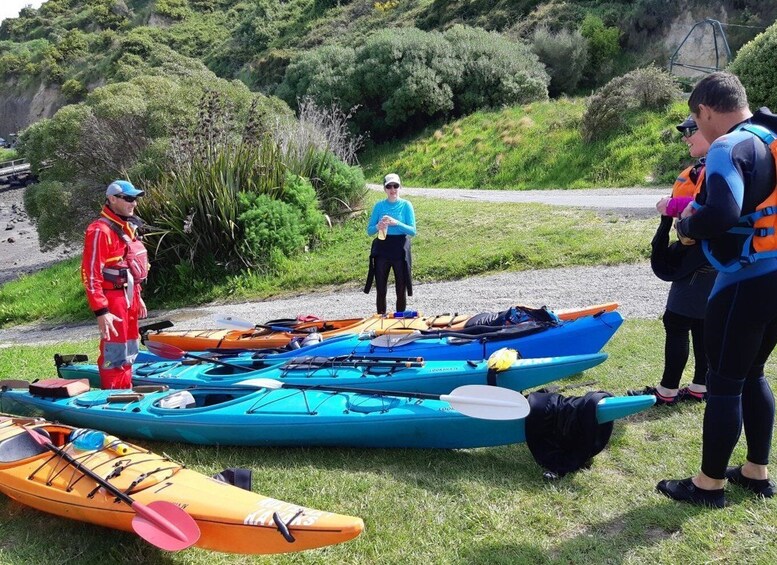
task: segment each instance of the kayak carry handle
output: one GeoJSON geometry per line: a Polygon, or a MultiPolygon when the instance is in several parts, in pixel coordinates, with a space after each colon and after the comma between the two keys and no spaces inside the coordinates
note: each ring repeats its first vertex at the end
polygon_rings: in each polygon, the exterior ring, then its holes
{"type": "Polygon", "coordinates": [[[277,511],[272,514],[273,520],[278,530],[287,542],[292,543],[296,541],[295,537],[291,533],[287,527],[304,512],[303,509],[299,509],[292,517],[288,522],[284,523],[277,511]]]}

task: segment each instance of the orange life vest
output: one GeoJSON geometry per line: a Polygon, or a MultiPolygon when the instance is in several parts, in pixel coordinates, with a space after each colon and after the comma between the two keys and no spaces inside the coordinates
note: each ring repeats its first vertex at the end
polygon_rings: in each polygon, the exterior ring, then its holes
{"type": "Polygon", "coordinates": [[[672,188],[672,197],[685,197],[694,198],[699,192],[703,183],[705,166],[700,163],[696,163],[681,172],[677,178],[672,188]],[[692,177],[694,169],[698,169],[698,175],[695,181],[692,177]]]}

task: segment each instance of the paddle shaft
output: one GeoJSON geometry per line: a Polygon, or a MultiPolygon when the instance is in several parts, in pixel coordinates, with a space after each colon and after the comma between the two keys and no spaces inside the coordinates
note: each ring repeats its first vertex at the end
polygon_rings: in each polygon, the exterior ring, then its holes
{"type": "Polygon", "coordinates": [[[334,356],[330,358],[335,360],[360,361],[380,361],[402,363],[408,362],[411,363],[423,363],[424,361],[423,357],[392,357],[388,356],[358,355],[342,355],[340,356],[334,356]]]}
{"type": "Polygon", "coordinates": [[[293,370],[322,368],[333,367],[383,367],[390,368],[398,366],[409,368],[413,367],[420,368],[424,366],[424,362],[412,361],[406,361],[392,362],[381,360],[328,360],[317,363],[312,361],[308,362],[304,361],[294,362],[291,361],[279,368],[286,370],[293,370]]]}
{"type": "Polygon", "coordinates": [[[164,530],[169,534],[181,540],[187,540],[187,536],[174,524],[152,509],[136,501],[102,477],[83,465],[64,450],[57,447],[44,436],[33,429],[26,428],[27,432],[40,444],[61,457],[65,461],[90,478],[117,498],[132,507],[135,512],[164,530]]]}
{"type": "Polygon", "coordinates": [[[325,392],[340,392],[361,394],[370,395],[393,396],[413,398],[435,400],[441,399],[441,395],[426,393],[418,393],[403,391],[376,390],[361,388],[318,385],[297,385],[282,383],[282,386],[278,388],[284,388],[304,390],[319,390],[325,392]]]}
{"type": "Polygon", "coordinates": [[[254,369],[240,365],[232,363],[225,362],[217,359],[211,359],[204,357],[199,356],[186,352],[182,352],[182,356],[198,360],[200,361],[213,363],[225,367],[238,369],[243,371],[250,372],[254,371],[254,369]]]}
{"type": "Polygon", "coordinates": [[[439,398],[439,400],[451,403],[461,402],[483,406],[514,407],[515,403],[511,401],[504,401],[490,398],[486,399],[462,395],[440,395],[434,398],[439,398]]]}

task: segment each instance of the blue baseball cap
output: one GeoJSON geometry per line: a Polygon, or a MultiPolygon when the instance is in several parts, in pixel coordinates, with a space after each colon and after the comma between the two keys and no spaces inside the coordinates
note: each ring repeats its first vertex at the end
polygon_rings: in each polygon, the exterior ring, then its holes
{"type": "Polygon", "coordinates": [[[138,197],[143,196],[145,192],[134,187],[131,182],[124,180],[115,180],[106,188],[106,196],[127,195],[125,196],[138,197]]]}

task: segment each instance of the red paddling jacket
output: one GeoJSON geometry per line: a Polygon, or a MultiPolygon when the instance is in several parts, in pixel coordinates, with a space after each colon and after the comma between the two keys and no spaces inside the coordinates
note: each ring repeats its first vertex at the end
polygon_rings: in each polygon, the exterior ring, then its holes
{"type": "Polygon", "coordinates": [[[127,276],[128,266],[126,262],[127,244],[118,233],[123,233],[133,242],[137,240],[137,229],[132,223],[123,219],[114,213],[108,206],[104,206],[100,217],[89,225],[86,232],[81,271],[82,280],[90,307],[97,316],[107,313],[109,304],[104,291],[123,290],[128,294],[140,291],[140,281],[133,281],[133,289],[127,288],[132,278],[127,276]]]}

